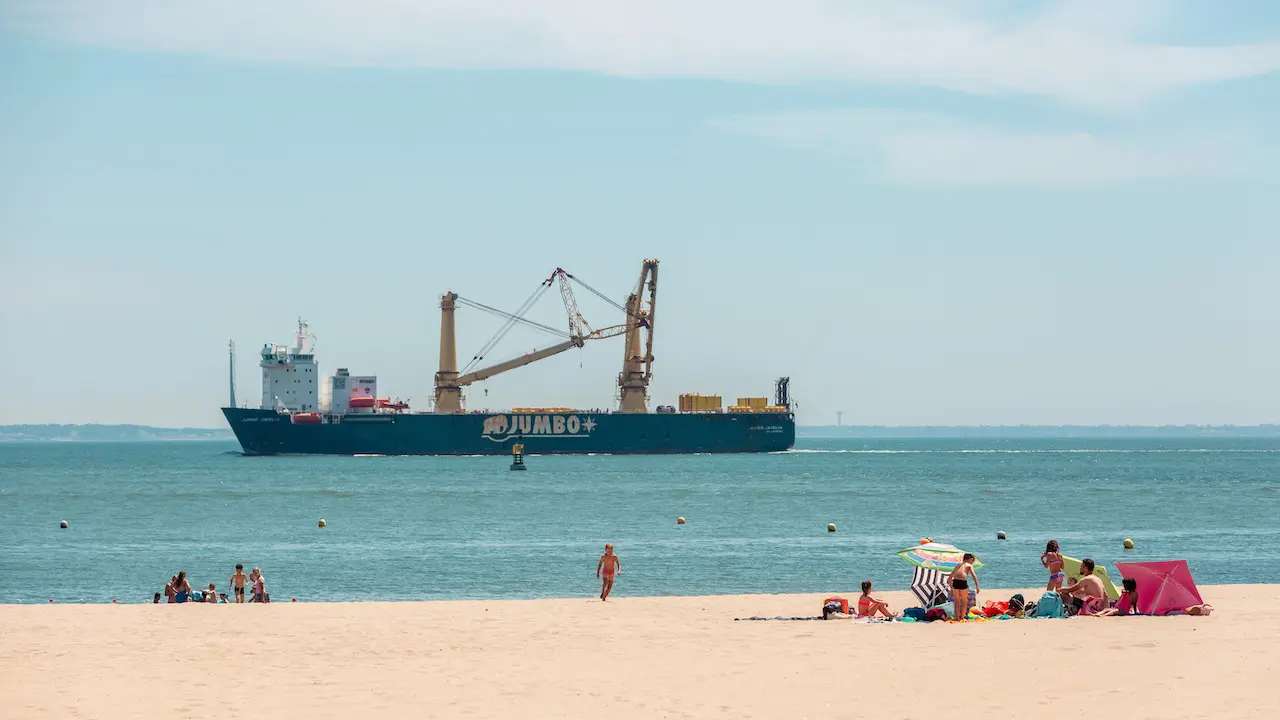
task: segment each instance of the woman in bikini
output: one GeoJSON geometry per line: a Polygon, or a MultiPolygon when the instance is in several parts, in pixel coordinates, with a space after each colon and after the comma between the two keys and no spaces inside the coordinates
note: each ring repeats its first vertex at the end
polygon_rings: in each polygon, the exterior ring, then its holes
{"type": "Polygon", "coordinates": [[[864,580],[861,584],[862,593],[857,602],[857,613],[858,617],[874,617],[877,612],[881,613],[885,618],[892,618],[896,616],[889,610],[888,604],[870,596],[872,585],[871,580],[864,580]]]}
{"type": "Polygon", "coordinates": [[[949,579],[951,584],[955,611],[954,619],[962,620],[966,617],[968,610],[968,592],[969,588],[968,579],[972,576],[975,591],[981,591],[973,564],[976,560],[976,556],[971,553],[964,553],[962,561],[950,574],[949,579]]]}
{"type": "Polygon", "coordinates": [[[1042,565],[1051,572],[1046,590],[1055,591],[1062,587],[1065,580],[1063,557],[1059,550],[1059,546],[1057,540],[1051,540],[1047,543],[1045,552],[1041,557],[1042,565]]]}

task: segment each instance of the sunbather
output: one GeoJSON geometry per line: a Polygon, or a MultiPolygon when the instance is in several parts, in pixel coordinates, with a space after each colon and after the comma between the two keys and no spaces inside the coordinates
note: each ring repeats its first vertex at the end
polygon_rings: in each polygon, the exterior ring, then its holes
{"type": "Polygon", "coordinates": [[[888,604],[870,596],[872,585],[871,580],[864,580],[861,584],[862,593],[857,602],[857,613],[858,617],[874,617],[878,611],[886,618],[892,618],[896,616],[890,611],[888,604]]]}

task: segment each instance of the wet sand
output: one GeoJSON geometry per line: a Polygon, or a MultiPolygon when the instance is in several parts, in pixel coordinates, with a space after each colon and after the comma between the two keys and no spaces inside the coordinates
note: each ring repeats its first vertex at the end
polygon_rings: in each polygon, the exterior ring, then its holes
{"type": "MultiPolygon", "coordinates": [[[[0,606],[0,718],[137,718],[184,717],[299,718],[438,717],[477,718],[928,718],[949,716],[1046,718],[1058,712],[1122,718],[1280,718],[1280,694],[1273,683],[1280,665],[1280,585],[1202,586],[1202,595],[1216,608],[1212,617],[1116,618],[967,623],[735,622],[733,617],[817,614],[822,595],[557,600],[235,605],[94,605],[0,606]]],[[[901,609],[908,593],[877,593],[901,609]]],[[[1014,591],[987,590],[981,601],[1006,599],[1014,591]]]]}

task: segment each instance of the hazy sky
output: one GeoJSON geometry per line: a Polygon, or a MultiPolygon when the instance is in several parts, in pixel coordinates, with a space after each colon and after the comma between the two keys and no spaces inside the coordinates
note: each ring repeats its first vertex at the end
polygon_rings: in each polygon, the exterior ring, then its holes
{"type": "MultiPolygon", "coordinates": [[[[227,393],[226,340],[240,344],[240,398],[258,398],[257,350],[264,341],[286,342],[300,313],[318,334],[321,369],[379,374],[382,391],[425,405],[437,359],[439,294],[448,288],[477,301],[513,309],[558,265],[621,301],[647,256],[661,259],[653,401],[674,404],[678,392],[766,395],[776,375],[791,375],[801,423],[905,424],[1278,422],[1280,405],[1280,2],[1255,2],[691,0],[326,0],[6,0],[0,3],[0,374],[0,422],[103,422],[219,426],[227,393]]],[[[496,378],[470,395],[470,406],[611,405],[623,348],[616,338],[496,378]]],[[[493,317],[459,310],[459,351],[464,362],[498,327],[493,317]]],[[[520,332],[490,357],[496,361],[553,341],[520,332]]],[[[594,326],[620,321],[610,306],[580,292],[584,313],[594,326]]],[[[561,326],[564,313],[553,291],[533,316],[561,326]]]]}

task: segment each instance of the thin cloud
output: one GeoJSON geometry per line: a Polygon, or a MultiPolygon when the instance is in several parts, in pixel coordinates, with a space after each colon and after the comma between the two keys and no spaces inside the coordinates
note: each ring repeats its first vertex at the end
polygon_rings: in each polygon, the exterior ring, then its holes
{"type": "Polygon", "coordinates": [[[204,54],[230,59],[311,64],[493,69],[528,68],[594,72],[621,76],[710,78],[765,83],[823,79],[897,85],[919,85],[985,95],[1030,94],[1088,107],[1125,107],[1178,88],[1280,71],[1280,39],[1264,43],[1197,47],[1144,41],[1173,13],[1171,3],[1152,0],[1064,0],[1011,16],[997,0],[886,0],[882,2],[811,0],[405,0],[9,0],[0,10],[0,21],[11,28],[75,43],[143,51],[204,54]]]}
{"type": "Polygon", "coordinates": [[[1203,132],[1181,133],[1171,132],[1108,136],[1079,132],[1055,133],[1031,133],[973,124],[934,115],[874,110],[849,110],[786,113],[758,116],[740,116],[715,120],[712,125],[728,131],[764,138],[784,146],[846,156],[865,169],[871,177],[898,184],[948,186],[1016,186],[1079,187],[1120,184],[1148,180],[1231,177],[1249,171],[1249,147],[1237,137],[1203,132]]]}

